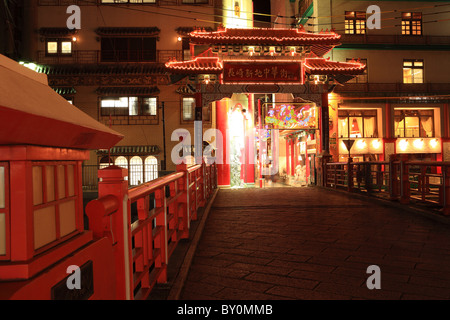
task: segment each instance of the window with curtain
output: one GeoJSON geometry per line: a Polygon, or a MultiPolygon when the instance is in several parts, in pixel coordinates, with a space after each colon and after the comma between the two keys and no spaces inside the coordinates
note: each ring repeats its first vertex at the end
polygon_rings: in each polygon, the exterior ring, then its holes
{"type": "Polygon", "coordinates": [[[394,114],[394,118],[395,132],[396,137],[434,137],[434,110],[395,110],[394,114]]]}
{"type": "Polygon", "coordinates": [[[363,138],[367,138],[378,137],[377,118],[377,110],[339,110],[338,117],[338,133],[339,137],[363,138]]]}

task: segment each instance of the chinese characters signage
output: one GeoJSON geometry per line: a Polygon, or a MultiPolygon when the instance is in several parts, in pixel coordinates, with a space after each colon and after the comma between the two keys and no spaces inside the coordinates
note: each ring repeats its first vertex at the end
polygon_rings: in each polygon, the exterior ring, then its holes
{"type": "Polygon", "coordinates": [[[266,114],[265,119],[265,124],[274,129],[294,129],[299,130],[316,129],[318,121],[316,108],[313,104],[305,103],[295,103],[289,104],[284,104],[275,105],[269,104],[265,105],[266,114]]]}
{"type": "Polygon", "coordinates": [[[254,83],[291,83],[295,82],[299,83],[303,83],[301,68],[301,64],[297,62],[259,62],[255,61],[249,62],[236,62],[232,61],[228,62],[224,62],[223,82],[254,83]]]}

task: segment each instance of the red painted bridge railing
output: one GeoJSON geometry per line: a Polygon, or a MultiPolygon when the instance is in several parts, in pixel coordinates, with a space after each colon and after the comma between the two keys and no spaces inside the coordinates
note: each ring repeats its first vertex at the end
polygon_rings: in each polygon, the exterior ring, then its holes
{"type": "Polygon", "coordinates": [[[450,215],[450,162],[434,161],[408,161],[407,155],[396,155],[388,161],[350,162],[326,163],[324,167],[325,177],[324,185],[328,187],[344,189],[350,192],[357,191],[374,194],[384,194],[385,198],[398,201],[403,204],[416,203],[422,203],[438,209],[444,215],[450,215]]]}
{"type": "Polygon", "coordinates": [[[146,299],[156,284],[167,282],[167,268],[170,258],[180,239],[188,239],[191,221],[196,220],[198,208],[205,206],[217,187],[217,170],[215,164],[202,164],[193,166],[177,165],[177,172],[130,189],[126,180],[127,170],[119,167],[113,166],[99,170],[99,198],[88,203],[86,210],[89,220],[89,225],[96,238],[108,237],[114,249],[117,295],[117,299],[146,299]]]}

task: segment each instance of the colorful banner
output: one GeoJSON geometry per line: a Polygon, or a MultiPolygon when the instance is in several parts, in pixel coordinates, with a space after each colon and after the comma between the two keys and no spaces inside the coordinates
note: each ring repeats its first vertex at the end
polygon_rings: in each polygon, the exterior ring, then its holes
{"type": "Polygon", "coordinates": [[[290,104],[275,104],[277,105],[268,104],[265,106],[266,114],[264,123],[274,129],[294,129],[299,130],[318,129],[318,114],[316,108],[313,104],[305,103],[292,103],[290,104]]]}
{"type": "Polygon", "coordinates": [[[223,79],[224,83],[261,83],[259,82],[268,83],[303,83],[303,79],[301,69],[301,64],[298,62],[257,62],[259,61],[246,62],[224,61],[224,66],[223,79]]]}

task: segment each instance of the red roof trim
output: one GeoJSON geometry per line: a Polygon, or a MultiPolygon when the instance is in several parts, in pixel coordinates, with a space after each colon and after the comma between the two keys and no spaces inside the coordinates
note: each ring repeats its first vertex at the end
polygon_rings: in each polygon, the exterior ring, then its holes
{"type": "Polygon", "coordinates": [[[305,69],[307,73],[314,74],[360,74],[367,66],[359,62],[354,61],[348,62],[343,62],[331,61],[324,58],[306,58],[304,64],[305,69]]]}
{"type": "Polygon", "coordinates": [[[194,59],[187,61],[170,61],[165,64],[166,68],[173,72],[179,72],[184,73],[182,72],[197,73],[221,73],[223,70],[223,65],[221,61],[220,62],[218,57],[205,57],[199,56],[194,59]]]}
{"type": "Polygon", "coordinates": [[[190,33],[191,42],[198,43],[226,43],[259,44],[267,43],[276,44],[289,44],[293,45],[316,44],[322,44],[337,45],[341,37],[340,35],[333,32],[315,34],[304,31],[304,29],[289,29],[257,28],[250,29],[228,28],[226,29],[212,32],[194,31],[190,33]]]}

